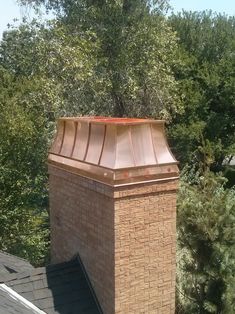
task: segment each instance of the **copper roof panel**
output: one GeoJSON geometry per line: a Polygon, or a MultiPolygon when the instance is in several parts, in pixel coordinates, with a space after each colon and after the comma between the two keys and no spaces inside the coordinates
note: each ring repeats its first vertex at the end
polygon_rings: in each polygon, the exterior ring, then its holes
{"type": "Polygon", "coordinates": [[[115,169],[122,168],[130,167],[134,167],[135,166],[135,162],[133,154],[133,149],[131,141],[130,127],[125,125],[119,125],[119,126],[116,130],[117,134],[116,143],[116,152],[115,169]]]}
{"type": "Polygon", "coordinates": [[[85,160],[86,162],[98,165],[100,160],[103,146],[105,133],[105,127],[104,125],[90,124],[90,135],[88,140],[89,142],[87,153],[85,157],[85,160]]]}
{"type": "Polygon", "coordinates": [[[107,125],[106,124],[106,128],[105,137],[103,149],[100,161],[100,166],[101,166],[113,169],[115,168],[116,150],[116,127],[113,125],[109,125],[111,124],[107,125]]]}
{"type": "Polygon", "coordinates": [[[164,128],[164,125],[157,125],[153,124],[152,126],[151,124],[152,131],[153,145],[158,164],[170,163],[174,163],[176,161],[171,152],[168,146],[168,144],[166,140],[164,128]]]}
{"type": "Polygon", "coordinates": [[[69,157],[71,156],[73,151],[75,138],[75,125],[74,121],[69,120],[65,122],[64,129],[64,135],[60,153],[61,155],[69,157]]]}
{"type": "Polygon", "coordinates": [[[62,143],[63,143],[64,131],[65,122],[61,119],[59,119],[57,125],[57,132],[56,137],[54,141],[50,150],[51,151],[55,154],[60,154],[62,143]]]}
{"type": "Polygon", "coordinates": [[[79,160],[84,160],[87,151],[88,143],[88,139],[90,130],[90,125],[87,123],[85,123],[77,122],[76,135],[75,143],[73,152],[72,157],[79,160]]]}
{"type": "Polygon", "coordinates": [[[134,159],[135,157],[136,166],[149,165],[151,165],[156,164],[156,160],[154,151],[152,143],[151,130],[150,125],[148,124],[144,124],[142,125],[135,125],[131,126],[131,136],[133,149],[134,159]]]}

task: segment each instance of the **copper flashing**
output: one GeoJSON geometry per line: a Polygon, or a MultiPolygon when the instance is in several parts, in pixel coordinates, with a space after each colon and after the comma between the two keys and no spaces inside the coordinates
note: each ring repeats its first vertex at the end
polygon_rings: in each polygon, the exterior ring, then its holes
{"type": "Polygon", "coordinates": [[[113,185],[117,185],[138,183],[148,181],[179,178],[177,162],[169,149],[165,135],[164,126],[164,121],[160,120],[124,118],[96,117],[75,117],[73,118],[59,118],[57,128],[57,135],[49,152],[48,163],[57,167],[63,168],[98,181],[113,185]]]}

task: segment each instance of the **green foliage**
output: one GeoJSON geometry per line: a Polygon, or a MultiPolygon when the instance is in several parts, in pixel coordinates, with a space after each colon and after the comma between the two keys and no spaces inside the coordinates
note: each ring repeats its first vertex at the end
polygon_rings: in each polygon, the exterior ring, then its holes
{"type": "MultiPolygon", "coordinates": [[[[45,261],[48,248],[48,219],[47,210],[48,204],[46,186],[47,178],[45,170],[45,162],[46,158],[45,144],[48,140],[48,135],[42,127],[43,120],[38,113],[35,108],[30,108],[29,104],[25,103],[25,92],[27,95],[27,88],[21,83],[15,82],[12,76],[0,67],[0,74],[1,78],[0,83],[0,119],[1,123],[0,134],[0,222],[1,226],[0,235],[0,249],[29,259],[33,264],[38,265],[45,261]]],[[[31,93],[33,92],[31,85],[31,93]]]]}
{"type": "Polygon", "coordinates": [[[39,103],[35,106],[45,113],[50,113],[55,116],[78,114],[84,113],[88,114],[91,110],[88,106],[89,96],[89,86],[90,78],[94,76],[93,69],[95,61],[94,57],[96,46],[92,42],[92,34],[89,32],[82,37],[71,35],[67,28],[56,22],[50,22],[47,27],[34,21],[30,24],[23,24],[18,28],[5,33],[0,48],[0,64],[19,80],[24,80],[26,86],[26,81],[29,81],[28,93],[26,94],[27,102],[33,101],[36,105],[35,99],[28,99],[32,96],[35,97],[35,93],[30,91],[33,80],[36,85],[39,103]],[[44,106],[39,106],[41,101],[44,106]]]}
{"type": "Polygon", "coordinates": [[[234,313],[235,307],[234,287],[235,283],[235,189],[226,189],[224,186],[226,179],[209,171],[200,176],[197,172],[191,171],[183,173],[181,180],[180,192],[178,199],[178,216],[177,220],[178,234],[178,243],[179,247],[178,254],[178,287],[179,313],[234,313]]]}
{"type": "Polygon", "coordinates": [[[234,74],[235,62],[234,54],[235,44],[235,18],[208,12],[184,12],[181,14],[170,16],[170,21],[172,28],[178,33],[180,49],[179,50],[180,66],[175,68],[175,75],[178,81],[183,97],[183,102],[185,111],[183,115],[178,115],[173,122],[170,134],[173,140],[173,145],[180,161],[184,165],[189,162],[196,163],[199,167],[202,163],[205,167],[215,171],[221,170],[223,160],[227,157],[235,154],[235,125],[234,121],[235,111],[235,78],[234,74]]]}
{"type": "Polygon", "coordinates": [[[235,166],[231,166],[227,165],[224,168],[224,175],[228,181],[226,185],[229,188],[233,187],[234,185],[235,187],[235,166]]]}
{"type": "Polygon", "coordinates": [[[167,1],[145,1],[141,0],[135,1],[83,1],[79,1],[22,1],[33,3],[37,6],[40,2],[55,9],[58,17],[56,24],[51,26],[47,31],[47,36],[43,38],[47,48],[48,63],[49,67],[57,65],[57,74],[62,71],[68,74],[62,78],[56,75],[55,80],[62,79],[61,85],[64,90],[62,99],[66,101],[65,108],[66,114],[68,106],[76,114],[93,113],[120,116],[159,116],[169,119],[177,112],[181,110],[176,83],[173,75],[172,68],[175,64],[176,36],[169,26],[163,14],[167,1]],[[82,73],[86,74],[83,81],[77,79],[82,73]],[[77,61],[77,56],[81,56],[81,49],[84,53],[83,58],[77,61]],[[70,68],[71,64],[77,64],[74,68],[70,68]],[[55,43],[54,49],[50,42],[55,43]],[[75,58],[71,63],[71,57],[75,58]],[[69,89],[65,88],[69,83],[69,89]],[[52,54],[54,59],[49,58],[52,54]],[[60,65],[62,59],[64,64],[60,65]],[[92,49],[88,48],[93,44],[92,49]],[[56,51],[55,55],[51,50],[56,51]]]}

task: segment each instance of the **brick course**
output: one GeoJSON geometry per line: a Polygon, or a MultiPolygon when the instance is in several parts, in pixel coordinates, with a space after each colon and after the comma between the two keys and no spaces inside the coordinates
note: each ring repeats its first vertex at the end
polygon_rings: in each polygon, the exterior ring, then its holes
{"type": "Polygon", "coordinates": [[[175,271],[176,213],[176,194],[178,180],[163,181],[116,187],[95,181],[53,166],[49,165],[51,237],[51,250],[52,262],[62,262],[70,259],[79,252],[100,304],[105,314],[117,314],[146,313],[173,314],[175,306],[175,271]]]}

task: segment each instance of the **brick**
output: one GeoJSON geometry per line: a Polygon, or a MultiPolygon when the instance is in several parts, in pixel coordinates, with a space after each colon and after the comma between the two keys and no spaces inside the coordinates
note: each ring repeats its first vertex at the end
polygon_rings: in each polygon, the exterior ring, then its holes
{"type": "Polygon", "coordinates": [[[143,183],[136,185],[113,187],[49,165],[51,237],[51,254],[53,262],[61,262],[69,260],[78,253],[81,257],[100,304],[105,314],[157,313],[162,314],[173,314],[175,306],[175,251],[176,233],[175,229],[176,219],[176,193],[178,186],[178,180],[172,180],[150,183],[143,183]]]}

